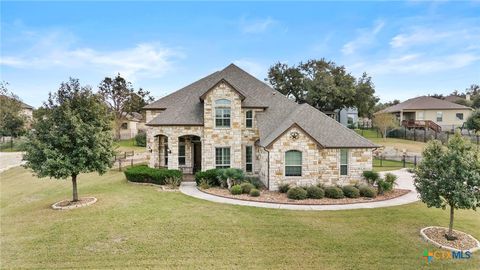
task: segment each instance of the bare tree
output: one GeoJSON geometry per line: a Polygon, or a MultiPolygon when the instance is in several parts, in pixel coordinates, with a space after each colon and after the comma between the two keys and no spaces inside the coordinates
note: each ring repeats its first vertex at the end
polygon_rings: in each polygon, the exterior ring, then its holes
{"type": "Polygon", "coordinates": [[[373,119],[373,123],[375,127],[379,128],[382,134],[383,139],[386,140],[386,137],[388,129],[391,128],[397,127],[398,125],[397,121],[394,115],[389,113],[379,113],[375,115],[373,119]]]}

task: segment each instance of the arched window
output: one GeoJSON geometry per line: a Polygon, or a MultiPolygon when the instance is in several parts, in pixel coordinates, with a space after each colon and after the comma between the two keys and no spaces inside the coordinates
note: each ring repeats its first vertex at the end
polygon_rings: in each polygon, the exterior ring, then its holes
{"type": "Polygon", "coordinates": [[[301,176],[302,174],[302,152],[295,150],[290,150],[286,152],[285,153],[285,176],[301,176]]]}
{"type": "Polygon", "coordinates": [[[226,99],[220,99],[215,101],[215,127],[224,128],[228,128],[230,127],[231,111],[231,101],[226,99]]]}

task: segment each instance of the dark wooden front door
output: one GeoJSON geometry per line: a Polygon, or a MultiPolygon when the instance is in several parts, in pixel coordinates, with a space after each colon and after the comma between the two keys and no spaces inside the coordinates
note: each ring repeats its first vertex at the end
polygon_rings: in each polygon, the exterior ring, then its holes
{"type": "Polygon", "coordinates": [[[193,151],[194,149],[193,158],[193,172],[201,171],[201,143],[194,143],[193,151]]]}

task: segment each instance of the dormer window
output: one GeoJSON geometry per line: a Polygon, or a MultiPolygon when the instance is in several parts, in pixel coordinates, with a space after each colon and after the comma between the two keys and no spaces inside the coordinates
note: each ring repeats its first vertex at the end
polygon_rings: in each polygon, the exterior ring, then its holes
{"type": "Polygon", "coordinates": [[[215,101],[215,127],[220,128],[230,128],[231,118],[231,101],[226,99],[220,99],[215,101]]]}

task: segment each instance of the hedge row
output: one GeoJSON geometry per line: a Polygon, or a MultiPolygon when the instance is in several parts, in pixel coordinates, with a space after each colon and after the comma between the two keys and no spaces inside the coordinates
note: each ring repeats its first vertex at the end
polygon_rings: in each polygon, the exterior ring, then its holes
{"type": "Polygon", "coordinates": [[[182,172],[178,170],[160,169],[151,168],[145,165],[140,165],[127,168],[124,172],[126,177],[129,181],[133,182],[152,183],[162,185],[166,184],[166,180],[169,178],[182,178],[182,172]]]}

